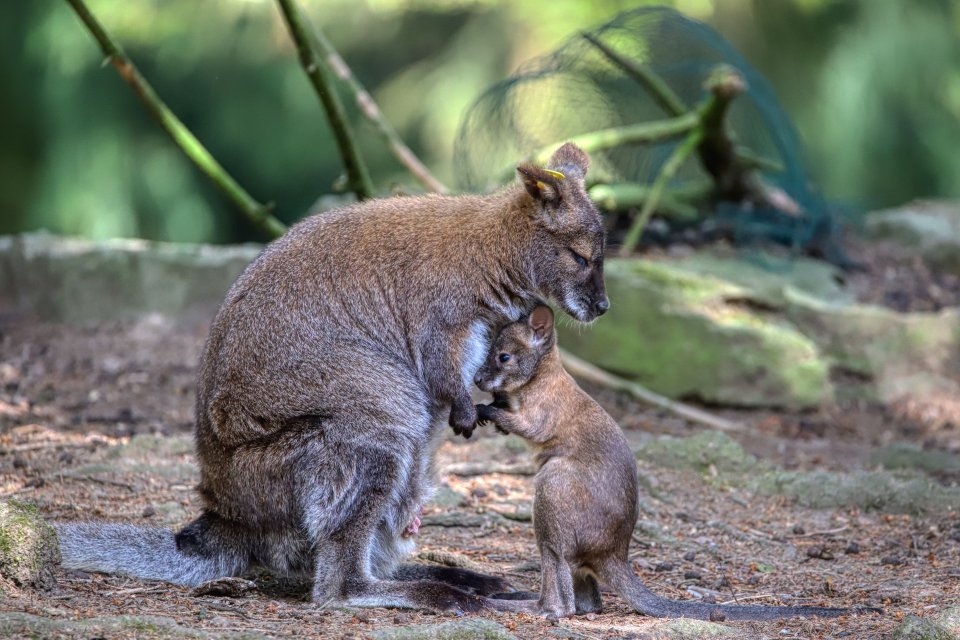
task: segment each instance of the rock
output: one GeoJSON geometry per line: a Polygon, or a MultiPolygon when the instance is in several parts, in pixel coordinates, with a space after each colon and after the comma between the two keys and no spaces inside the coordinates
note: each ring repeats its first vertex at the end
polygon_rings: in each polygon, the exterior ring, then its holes
{"type": "Polygon", "coordinates": [[[945,610],[937,617],[938,623],[945,627],[957,637],[960,637],[960,606],[954,606],[945,610]]]}
{"type": "Polygon", "coordinates": [[[132,316],[153,311],[176,315],[194,314],[206,318],[213,314],[228,288],[246,265],[258,255],[261,247],[253,244],[222,247],[194,244],[174,244],[121,239],[98,241],[58,237],[42,231],[0,238],[0,300],[7,300],[43,319],[77,322],[132,316]]]}
{"type": "Polygon", "coordinates": [[[238,577],[223,577],[206,581],[191,589],[189,595],[193,597],[211,596],[236,598],[244,596],[257,589],[257,584],[253,581],[238,577]]]}
{"type": "Polygon", "coordinates": [[[797,501],[801,506],[818,509],[857,507],[864,510],[919,515],[960,509],[960,488],[942,486],[921,473],[913,472],[877,472],[835,473],[819,471],[805,473],[779,470],[760,474],[747,479],[747,487],[760,493],[781,494],[797,501]]]}
{"type": "Polygon", "coordinates": [[[919,617],[912,615],[907,615],[899,625],[892,630],[889,636],[890,640],[954,640],[956,636],[948,628],[934,620],[919,617]]]}
{"type": "Polygon", "coordinates": [[[949,272],[960,275],[960,203],[954,202],[919,201],[895,209],[873,212],[865,216],[864,227],[867,234],[873,238],[894,240],[906,246],[915,248],[919,256],[935,269],[949,272]]]}
{"type": "Polygon", "coordinates": [[[693,436],[682,438],[663,436],[652,439],[636,450],[637,458],[665,467],[675,469],[691,469],[703,474],[715,472],[719,474],[740,474],[765,468],[761,462],[744,450],[740,444],[725,434],[712,431],[703,431],[693,436]]]}
{"type": "Polygon", "coordinates": [[[15,501],[0,501],[0,588],[5,580],[16,587],[48,590],[54,586],[56,582],[54,572],[60,561],[59,546],[55,531],[40,516],[34,507],[15,501]]]}
{"type": "Polygon", "coordinates": [[[683,639],[689,639],[721,637],[734,637],[739,635],[738,631],[730,627],[717,623],[720,621],[705,621],[693,619],[679,618],[659,625],[654,629],[655,637],[674,638],[678,640],[683,639]]]}
{"type": "Polygon", "coordinates": [[[854,303],[851,294],[838,285],[834,268],[808,259],[785,260],[759,254],[751,259],[700,253],[672,262],[611,258],[606,262],[607,285],[614,308],[588,331],[560,324],[560,344],[578,356],[671,398],[688,398],[728,406],[807,408],[849,397],[888,402],[908,396],[921,397],[930,394],[960,394],[960,330],[960,308],[950,308],[935,312],[900,313],[883,307],[854,303]]]}
{"type": "Polygon", "coordinates": [[[784,320],[771,316],[766,302],[755,306],[748,290],[730,282],[664,263],[612,258],[606,264],[606,283],[614,310],[592,326],[589,331],[558,325],[561,345],[577,355],[612,372],[637,381],[655,391],[676,398],[692,398],[711,403],[741,406],[815,407],[833,397],[828,366],[815,344],[784,320]]]}
{"type": "Polygon", "coordinates": [[[887,469],[911,469],[929,472],[953,472],[960,471],[960,457],[943,451],[933,450],[928,451],[910,443],[896,443],[877,450],[871,456],[870,461],[872,466],[881,466],[887,469]]]}
{"type": "Polygon", "coordinates": [[[413,625],[402,628],[388,629],[372,632],[370,636],[376,640],[516,640],[514,636],[503,626],[493,621],[480,618],[466,618],[458,620],[432,625],[413,625]]]}
{"type": "Polygon", "coordinates": [[[441,484],[438,488],[427,504],[428,506],[437,507],[446,510],[451,510],[466,503],[466,497],[462,494],[454,490],[445,484],[441,484]]]}
{"type": "Polygon", "coordinates": [[[960,309],[951,308],[936,312],[901,313],[874,305],[836,304],[812,297],[796,289],[788,289],[784,291],[785,303],[782,315],[817,345],[820,352],[836,370],[854,374],[862,379],[862,384],[848,390],[873,400],[892,401],[905,395],[935,392],[960,393],[958,364],[955,355],[960,347],[960,309]]]}
{"type": "Polygon", "coordinates": [[[261,640],[269,637],[257,630],[207,632],[193,627],[182,626],[172,619],[158,616],[137,616],[133,615],[109,616],[73,619],[73,615],[66,619],[55,619],[17,612],[0,613],[0,638],[149,638],[153,640],[183,640],[187,639],[210,640],[261,640]]]}

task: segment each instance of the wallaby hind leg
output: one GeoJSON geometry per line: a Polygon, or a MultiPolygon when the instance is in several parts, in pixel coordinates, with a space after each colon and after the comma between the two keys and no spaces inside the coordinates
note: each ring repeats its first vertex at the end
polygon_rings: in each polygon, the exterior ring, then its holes
{"type": "Polygon", "coordinates": [[[573,584],[575,600],[575,610],[578,615],[589,613],[600,613],[602,610],[602,604],[599,587],[596,579],[589,571],[579,570],[573,575],[573,584]]]}
{"type": "Polygon", "coordinates": [[[370,559],[380,555],[376,549],[378,529],[383,522],[397,522],[396,536],[401,533],[405,519],[392,512],[396,507],[395,488],[407,485],[401,473],[409,466],[396,457],[399,447],[361,445],[356,442],[340,443],[327,441],[321,454],[310,467],[317,474],[315,482],[305,496],[305,524],[313,539],[315,553],[315,580],[312,593],[314,601],[321,604],[338,603],[349,606],[419,608],[473,612],[483,608],[483,599],[440,582],[425,580],[406,581],[376,578],[370,559]],[[345,482],[333,485],[329,478],[343,478],[345,482]]]}
{"type": "Polygon", "coordinates": [[[574,615],[576,611],[573,579],[571,569],[567,561],[556,552],[544,547],[541,551],[541,591],[539,603],[541,614],[552,620],[574,615]]]}
{"type": "Polygon", "coordinates": [[[202,566],[206,568],[205,574],[197,572],[196,583],[204,582],[214,579],[239,576],[250,564],[250,540],[238,523],[225,520],[215,513],[208,510],[196,519],[182,528],[174,537],[177,548],[187,560],[186,564],[199,570],[202,566]]]}

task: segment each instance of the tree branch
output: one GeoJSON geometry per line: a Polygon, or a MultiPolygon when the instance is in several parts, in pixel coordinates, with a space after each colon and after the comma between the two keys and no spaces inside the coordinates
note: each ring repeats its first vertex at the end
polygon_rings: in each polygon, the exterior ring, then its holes
{"type": "Polygon", "coordinates": [[[615,391],[623,392],[639,401],[665,410],[690,421],[708,426],[721,431],[732,432],[742,432],[745,428],[742,424],[727,420],[683,403],[675,401],[655,393],[636,383],[613,375],[568,352],[561,350],[562,362],[567,371],[574,376],[594,383],[615,391]]]}
{"type": "Polygon", "coordinates": [[[444,194],[449,192],[446,186],[436,178],[403,141],[392,126],[385,118],[373,98],[352,72],[350,68],[328,40],[321,29],[313,27],[311,36],[325,58],[322,62],[339,78],[343,81],[355,96],[356,103],[361,112],[374,126],[398,161],[429,191],[444,194]]]}
{"type": "MultiPolygon", "coordinates": [[[[621,145],[658,142],[678,137],[687,133],[699,124],[699,116],[695,113],[689,113],[678,117],[588,132],[567,139],[583,149],[587,154],[616,147],[621,145]]],[[[540,164],[546,163],[558,145],[554,144],[538,150],[532,155],[533,161],[540,164]]]]}
{"type": "Polygon", "coordinates": [[[583,37],[595,47],[606,57],[640,85],[645,88],[657,104],[670,116],[679,116],[689,111],[681,99],[673,92],[669,85],[647,66],[638,64],[620,54],[589,33],[582,33],[583,37]]]}
{"type": "Polygon", "coordinates": [[[278,237],[285,232],[286,226],[271,214],[272,205],[261,204],[246,192],[226,171],[200,142],[162,101],[121,48],[109,35],[81,0],[66,0],[99,45],[104,54],[122,78],[134,91],[143,104],[186,155],[239,209],[260,231],[270,238],[278,237]]]}
{"type": "Polygon", "coordinates": [[[347,174],[351,190],[355,193],[359,201],[373,196],[373,187],[367,168],[361,156],[355,139],[348,123],[346,113],[326,66],[313,46],[306,23],[295,4],[295,0],[277,0],[280,9],[297,49],[300,62],[321,102],[336,140],[347,174]]]}

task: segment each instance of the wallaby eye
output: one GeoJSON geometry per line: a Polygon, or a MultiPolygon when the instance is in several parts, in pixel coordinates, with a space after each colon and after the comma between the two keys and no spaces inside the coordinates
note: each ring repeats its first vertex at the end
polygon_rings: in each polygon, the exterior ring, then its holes
{"type": "Polygon", "coordinates": [[[581,268],[586,268],[589,263],[588,259],[579,254],[571,249],[570,252],[577,264],[581,268]]]}
{"type": "Polygon", "coordinates": [[[500,353],[498,357],[498,361],[501,363],[506,363],[510,361],[512,356],[508,353],[500,353]]]}

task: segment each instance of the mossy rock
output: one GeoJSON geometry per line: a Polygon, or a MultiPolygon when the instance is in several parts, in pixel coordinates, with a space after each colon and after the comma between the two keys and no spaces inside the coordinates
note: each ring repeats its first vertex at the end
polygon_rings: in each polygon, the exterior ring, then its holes
{"type": "Polygon", "coordinates": [[[717,623],[693,619],[682,618],[659,624],[654,631],[654,637],[672,640],[696,640],[704,638],[733,637],[739,635],[737,630],[717,623]]]}
{"type": "Polygon", "coordinates": [[[205,318],[212,315],[232,282],[261,249],[257,244],[220,247],[197,244],[179,244],[117,239],[102,241],[57,237],[44,231],[0,238],[0,297],[45,319],[79,322],[135,316],[148,312],[159,312],[174,315],[194,315],[205,318]]]}
{"type": "Polygon", "coordinates": [[[466,618],[461,620],[451,621],[433,625],[413,625],[401,628],[388,629],[372,632],[372,637],[376,640],[515,640],[515,636],[510,633],[504,626],[496,622],[479,618],[466,618]]]}
{"type": "Polygon", "coordinates": [[[912,615],[907,615],[899,625],[892,630],[889,636],[890,640],[955,640],[957,636],[948,628],[936,621],[928,618],[922,618],[912,615]]]}
{"type": "Polygon", "coordinates": [[[766,469],[765,465],[744,450],[740,444],[725,434],[711,431],[704,431],[690,437],[681,438],[663,436],[650,440],[635,451],[637,457],[663,467],[674,469],[690,469],[702,474],[717,472],[721,474],[741,474],[766,469]]]}
{"type": "Polygon", "coordinates": [[[586,331],[560,325],[560,344],[577,355],[612,372],[637,381],[669,397],[694,399],[716,404],[751,407],[762,406],[805,408],[817,406],[832,398],[828,363],[822,358],[816,345],[788,323],[768,313],[765,307],[752,305],[749,291],[730,282],[685,271],[674,266],[645,261],[611,259],[606,265],[606,283],[614,310],[586,331]]]}
{"type": "Polygon", "coordinates": [[[268,637],[260,631],[203,631],[182,626],[172,619],[158,616],[107,616],[82,619],[55,619],[17,612],[0,614],[0,638],[75,638],[79,639],[116,637],[158,640],[192,639],[201,640],[263,640],[268,637]]]}
{"type": "Polygon", "coordinates": [[[960,202],[919,201],[898,208],[874,212],[865,216],[864,230],[873,238],[889,239],[915,250],[918,256],[922,258],[935,269],[949,272],[960,275],[960,202]]]}
{"type": "Polygon", "coordinates": [[[960,471],[960,457],[943,451],[934,450],[928,451],[923,449],[916,445],[907,443],[895,443],[874,452],[871,456],[871,464],[881,466],[887,469],[910,469],[931,473],[960,471]]]}
{"type": "Polygon", "coordinates": [[[860,376],[873,384],[874,399],[889,401],[912,389],[923,391],[933,389],[960,391],[957,380],[960,369],[960,309],[950,308],[935,312],[899,313],[881,306],[832,304],[789,288],[785,293],[786,306],[783,311],[784,316],[817,344],[820,350],[830,361],[832,366],[860,376]]]}
{"type": "Polygon", "coordinates": [[[790,260],[757,254],[746,257],[701,252],[672,263],[612,258],[606,263],[607,286],[613,305],[611,312],[586,330],[560,324],[560,344],[580,357],[667,396],[729,406],[811,408],[846,397],[888,402],[907,396],[960,393],[960,308],[950,308],[935,312],[900,313],[880,306],[855,304],[851,293],[840,285],[833,267],[804,259],[790,260]]]}
{"type": "Polygon", "coordinates": [[[822,509],[844,507],[856,507],[866,511],[878,511],[919,515],[960,509],[960,488],[941,486],[922,473],[898,472],[865,472],[849,473],[772,471],[748,479],[747,488],[760,493],[785,495],[805,507],[822,509]]]}
{"type": "Polygon", "coordinates": [[[51,589],[56,583],[54,572],[60,561],[59,545],[54,529],[43,520],[36,509],[28,504],[12,501],[0,501],[0,583],[5,580],[16,587],[40,589],[51,589]]]}

